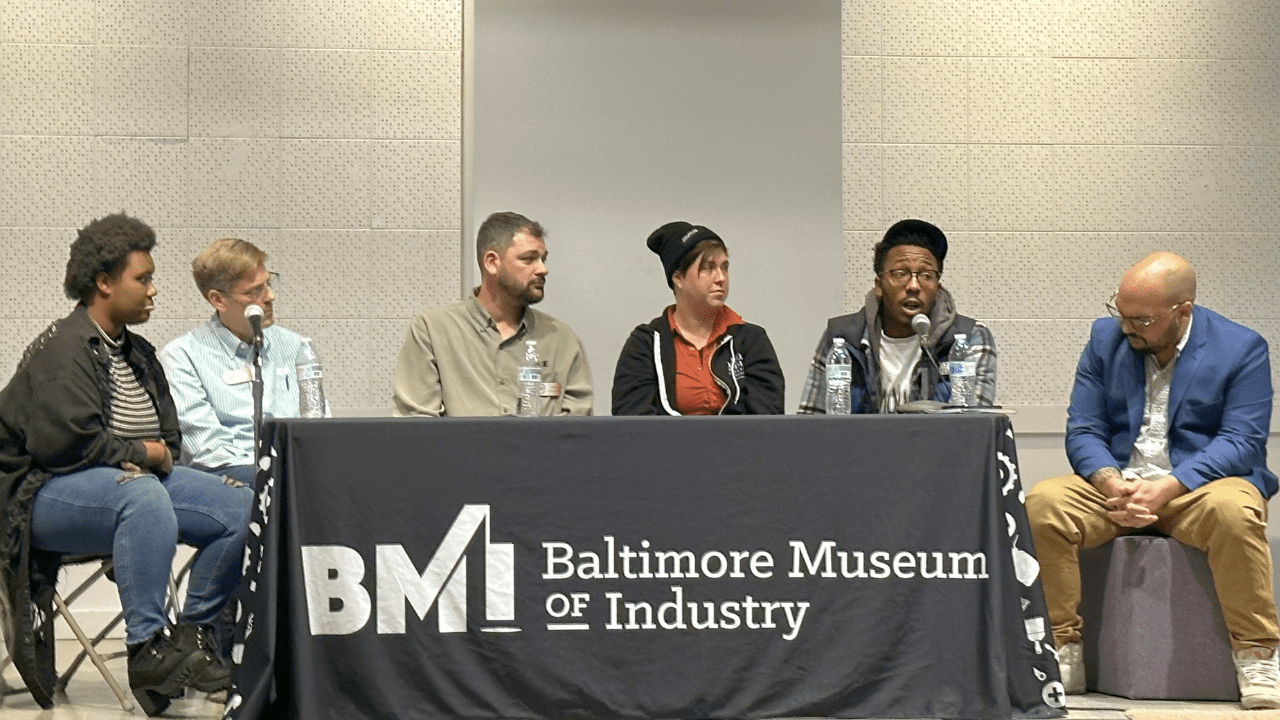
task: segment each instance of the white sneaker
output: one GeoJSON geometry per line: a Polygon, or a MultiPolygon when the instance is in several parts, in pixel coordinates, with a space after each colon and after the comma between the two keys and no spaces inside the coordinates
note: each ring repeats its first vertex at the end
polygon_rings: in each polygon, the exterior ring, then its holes
{"type": "Polygon", "coordinates": [[[1280,670],[1274,649],[1262,647],[1253,647],[1234,652],[1233,657],[1241,699],[1243,709],[1280,708],[1280,670]]]}
{"type": "Polygon", "coordinates": [[[1086,680],[1082,644],[1078,642],[1064,644],[1058,651],[1058,661],[1061,679],[1066,695],[1077,695],[1086,693],[1086,680]]]}

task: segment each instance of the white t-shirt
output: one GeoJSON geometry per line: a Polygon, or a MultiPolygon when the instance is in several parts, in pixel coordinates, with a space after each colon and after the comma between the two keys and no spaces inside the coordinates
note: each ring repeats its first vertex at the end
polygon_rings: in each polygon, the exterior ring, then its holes
{"type": "Polygon", "coordinates": [[[911,379],[915,367],[920,360],[922,351],[919,336],[915,334],[905,338],[890,338],[881,331],[880,337],[881,341],[879,354],[881,399],[879,411],[883,413],[895,412],[897,405],[910,401],[911,379]]]}

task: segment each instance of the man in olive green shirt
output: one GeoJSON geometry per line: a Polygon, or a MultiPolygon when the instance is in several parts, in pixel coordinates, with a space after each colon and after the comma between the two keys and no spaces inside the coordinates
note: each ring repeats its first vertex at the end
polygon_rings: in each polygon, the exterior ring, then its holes
{"type": "Polygon", "coordinates": [[[591,415],[593,402],[591,374],[580,340],[566,324],[529,306],[543,299],[547,269],[543,227],[517,213],[494,213],[481,225],[477,240],[477,256],[481,272],[481,285],[460,303],[424,311],[412,322],[398,358],[393,396],[393,414],[400,416],[493,416],[518,414],[520,391],[517,368],[523,363],[527,340],[535,340],[541,372],[540,415],[591,415]]]}

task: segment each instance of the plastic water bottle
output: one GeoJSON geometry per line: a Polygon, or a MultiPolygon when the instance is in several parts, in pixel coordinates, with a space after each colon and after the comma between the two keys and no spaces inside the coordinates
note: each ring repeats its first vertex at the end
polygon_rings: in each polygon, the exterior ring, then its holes
{"type": "Polygon", "coordinates": [[[950,406],[974,407],[977,403],[976,394],[976,361],[968,356],[970,351],[967,335],[957,333],[947,361],[951,383],[950,406]]]}
{"type": "Polygon", "coordinates": [[[314,418],[329,417],[329,411],[323,388],[323,372],[321,364],[309,338],[302,338],[302,344],[296,357],[296,368],[299,391],[299,415],[304,418],[314,418]]]}
{"type": "Polygon", "coordinates": [[[850,389],[852,370],[851,356],[847,348],[843,337],[834,337],[832,347],[826,358],[826,415],[849,415],[851,411],[851,402],[850,389]]]}
{"type": "Polygon", "coordinates": [[[526,340],[526,346],[525,355],[521,364],[518,368],[518,377],[520,393],[517,415],[521,417],[536,417],[540,415],[541,393],[541,369],[536,348],[537,340],[526,340]]]}

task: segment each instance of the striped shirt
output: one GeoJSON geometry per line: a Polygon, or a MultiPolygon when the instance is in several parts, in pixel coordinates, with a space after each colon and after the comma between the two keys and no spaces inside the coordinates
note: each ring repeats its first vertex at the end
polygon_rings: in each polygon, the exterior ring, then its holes
{"type": "Polygon", "coordinates": [[[109,429],[118,437],[129,439],[156,439],[160,437],[159,419],[153,400],[139,383],[132,369],[126,361],[121,344],[103,336],[111,358],[111,394],[108,411],[109,429]]]}
{"type": "MultiPolygon", "coordinates": [[[[210,320],[168,343],[159,354],[178,413],[184,461],[207,468],[220,468],[253,463],[253,408],[250,367],[251,347],[228,330],[214,314],[210,320]]],[[[296,373],[296,364],[303,338],[292,331],[273,325],[263,329],[263,409],[265,417],[290,418],[299,417],[299,396],[296,373]]]]}

